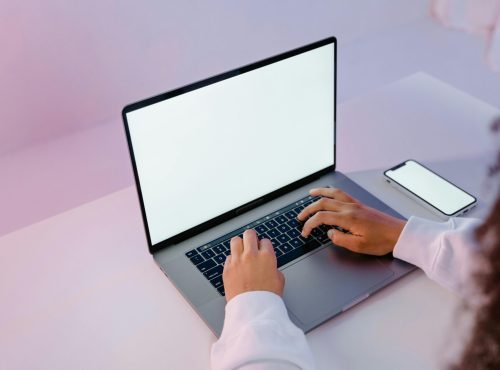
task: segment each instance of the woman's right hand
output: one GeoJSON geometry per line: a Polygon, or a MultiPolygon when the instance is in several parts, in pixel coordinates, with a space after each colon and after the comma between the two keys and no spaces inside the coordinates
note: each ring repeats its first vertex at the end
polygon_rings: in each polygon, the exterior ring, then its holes
{"type": "Polygon", "coordinates": [[[363,204],[339,189],[331,188],[319,188],[310,190],[310,195],[322,198],[306,207],[298,216],[299,220],[305,222],[302,231],[302,236],[307,237],[313,229],[321,225],[333,225],[341,227],[350,233],[345,233],[334,229],[328,230],[328,236],[335,245],[348,249],[354,252],[379,256],[392,252],[405,225],[406,221],[386,214],[363,204]]]}

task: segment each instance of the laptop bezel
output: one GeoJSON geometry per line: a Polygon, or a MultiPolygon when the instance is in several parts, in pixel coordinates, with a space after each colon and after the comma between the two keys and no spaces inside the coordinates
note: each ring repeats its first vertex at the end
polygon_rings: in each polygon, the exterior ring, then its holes
{"type": "Polygon", "coordinates": [[[336,151],[336,109],[337,87],[337,39],[332,36],[325,39],[276,55],[190,84],[125,106],[122,111],[122,115],[130,157],[133,169],[135,182],[139,200],[149,250],[151,254],[178,243],[224,222],[245,212],[255,208],[262,204],[298,188],[318,178],[331,171],[335,171],[335,164],[337,160],[336,151]],[[333,131],[334,139],[332,165],[278,189],[259,198],[253,200],[180,233],[153,245],[151,239],[136,163],[126,114],[133,111],[212,84],[243,74],[262,67],[329,44],[333,44],[334,50],[333,77],[334,75],[333,131]]]}

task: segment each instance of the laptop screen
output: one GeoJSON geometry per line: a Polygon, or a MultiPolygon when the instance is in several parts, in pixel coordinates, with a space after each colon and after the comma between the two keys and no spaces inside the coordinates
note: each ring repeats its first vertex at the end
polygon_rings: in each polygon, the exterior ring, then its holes
{"type": "Polygon", "coordinates": [[[152,246],[172,237],[334,164],[334,75],[335,47],[331,43],[270,63],[247,70],[213,82],[209,80],[176,91],[174,96],[128,111],[124,110],[135,167],[152,246]]]}

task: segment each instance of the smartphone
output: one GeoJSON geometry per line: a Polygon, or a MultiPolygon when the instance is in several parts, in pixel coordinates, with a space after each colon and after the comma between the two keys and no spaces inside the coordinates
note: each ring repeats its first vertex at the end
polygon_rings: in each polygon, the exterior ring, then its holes
{"type": "Polygon", "coordinates": [[[412,160],[407,160],[383,172],[386,179],[385,180],[395,187],[420,203],[428,209],[441,216],[457,216],[465,214],[476,205],[477,199],[473,196],[416,161],[412,160]]]}

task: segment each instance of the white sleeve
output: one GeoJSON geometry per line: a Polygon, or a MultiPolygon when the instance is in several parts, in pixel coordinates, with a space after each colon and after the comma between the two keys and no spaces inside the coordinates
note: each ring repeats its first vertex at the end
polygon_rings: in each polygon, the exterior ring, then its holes
{"type": "Polygon", "coordinates": [[[467,284],[477,261],[478,244],[474,237],[474,231],[481,221],[477,219],[467,218],[451,218],[446,222],[436,222],[416,217],[411,217],[404,228],[394,249],[393,253],[394,257],[404,260],[422,269],[428,277],[448,289],[463,296],[469,295],[472,287],[467,284]]]}
{"type": "Polygon", "coordinates": [[[230,300],[226,306],[225,318],[223,330],[219,340],[212,345],[211,356],[211,369],[218,370],[240,369],[245,370],[282,370],[315,369],[313,357],[303,332],[290,321],[283,300],[276,294],[264,291],[254,291],[240,294],[230,300]]]}

